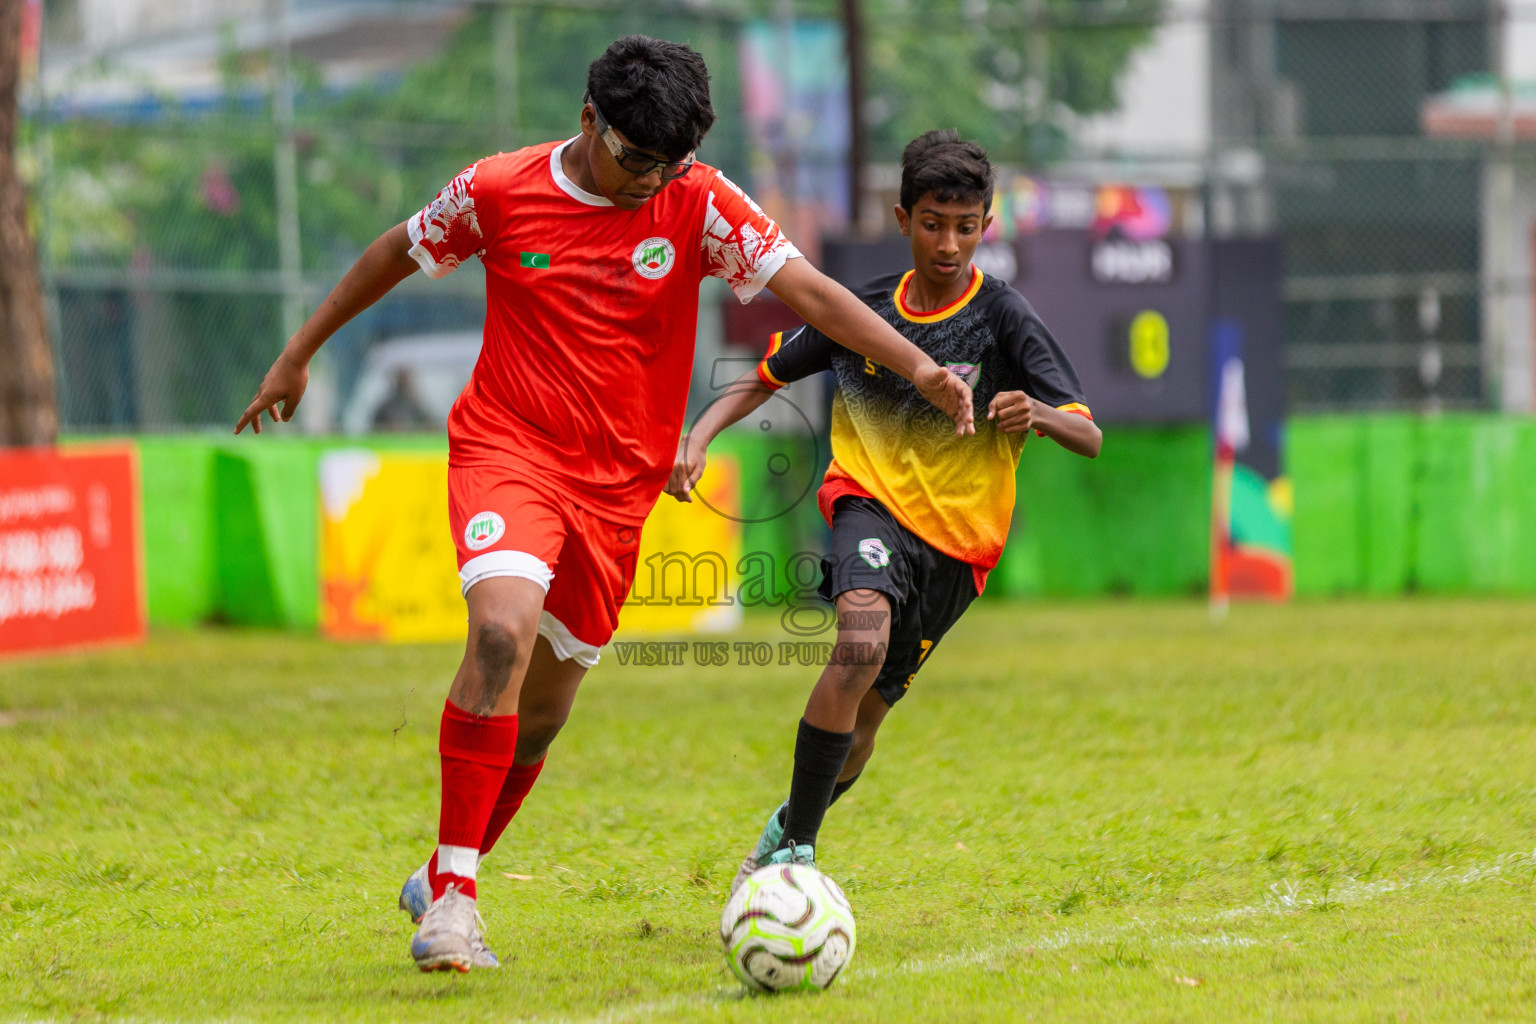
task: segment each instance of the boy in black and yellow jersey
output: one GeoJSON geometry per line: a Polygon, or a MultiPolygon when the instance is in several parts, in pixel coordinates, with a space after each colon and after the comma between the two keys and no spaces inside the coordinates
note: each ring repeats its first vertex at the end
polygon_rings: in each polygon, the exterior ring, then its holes
{"type": "Polygon", "coordinates": [[[836,604],[838,642],[809,699],[798,733],[789,799],[773,813],[732,888],[764,862],[814,862],[816,838],[827,808],[855,782],[872,753],[875,733],[933,649],[982,589],[1006,542],[1015,499],[1015,472],[1030,429],[1090,459],[1102,444],[1070,361],[1023,296],[1003,281],[987,277],[970,262],[990,218],[994,174],[983,150],[952,131],[933,131],[912,142],[904,153],[898,224],[911,243],[914,270],[877,279],[857,292],[865,303],[931,357],[971,384],[977,409],[988,409],[972,436],[958,436],[949,420],[925,403],[911,383],[809,327],[773,339],[767,357],[717,401],[682,440],[667,491],[685,502],[704,469],[707,446],[720,430],[751,413],[781,386],[823,370],[833,372],[832,460],[817,498],[832,531],[832,550],[824,560],[820,596],[836,604]]]}

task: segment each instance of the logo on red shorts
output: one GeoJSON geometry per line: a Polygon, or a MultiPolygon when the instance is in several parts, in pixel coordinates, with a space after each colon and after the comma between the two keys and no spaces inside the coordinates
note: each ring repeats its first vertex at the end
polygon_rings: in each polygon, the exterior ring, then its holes
{"type": "Polygon", "coordinates": [[[464,538],[466,547],[473,551],[483,550],[496,543],[505,534],[505,522],[500,515],[492,511],[486,511],[477,514],[471,518],[465,529],[464,538]]]}

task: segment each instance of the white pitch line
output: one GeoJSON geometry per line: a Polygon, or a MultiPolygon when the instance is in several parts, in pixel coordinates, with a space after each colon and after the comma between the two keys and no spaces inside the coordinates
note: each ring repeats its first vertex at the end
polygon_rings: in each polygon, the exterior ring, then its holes
{"type": "MultiPolygon", "coordinates": [[[[856,983],[886,975],[900,976],[927,974],[962,967],[982,967],[1026,950],[1051,951],[1083,946],[1097,946],[1129,939],[1167,949],[1195,947],[1249,947],[1263,944],[1260,940],[1221,933],[1211,936],[1184,936],[1161,934],[1173,926],[1189,927],[1254,917],[1285,914],[1307,908],[1340,904],[1357,905],[1382,896],[1414,888],[1463,886],[1498,877],[1513,868],[1536,868],[1536,851],[1505,854],[1486,864],[1460,869],[1440,869],[1412,879],[1369,882],[1347,881],[1314,897],[1305,895],[1294,882],[1275,883],[1264,901],[1211,914],[1148,922],[1135,921],[1102,929],[1063,929],[1054,934],[1030,940],[1015,940],[984,948],[963,950],[940,957],[911,961],[888,969],[862,968],[848,978],[856,983]]],[[[718,986],[713,992],[682,995],[612,1008],[595,1016],[559,1019],[554,1024],[612,1024],[670,1013],[686,1006],[747,999],[741,988],[718,986]]]]}

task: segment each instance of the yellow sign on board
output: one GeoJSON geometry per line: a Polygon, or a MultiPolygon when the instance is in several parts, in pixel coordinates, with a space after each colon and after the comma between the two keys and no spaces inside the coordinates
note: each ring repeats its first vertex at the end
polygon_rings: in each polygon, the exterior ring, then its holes
{"type": "Polygon", "coordinates": [[[741,623],[741,609],[736,600],[736,568],[742,556],[741,545],[739,466],[734,458],[720,456],[712,457],[688,504],[663,494],[650,514],[642,532],[634,583],[620,616],[619,629],[623,633],[676,634],[730,630],[741,623]]]}
{"type": "Polygon", "coordinates": [[[335,638],[415,642],[463,640],[466,618],[448,521],[447,462],[446,455],[382,454],[364,450],[327,452],[320,461],[321,519],[321,631],[335,638]]]}
{"type": "MultiPolygon", "coordinates": [[[[447,516],[447,461],[445,455],[378,453],[366,450],[343,450],[326,453],[320,463],[321,533],[321,629],[328,637],[399,642],[455,641],[464,639],[466,615],[447,516]]],[[[643,529],[634,585],[620,619],[620,629],[632,633],[684,633],[728,629],[740,622],[740,608],[734,601],[734,571],[741,556],[739,471],[734,459],[714,458],[689,505],[663,495],[643,529]]]]}
{"type": "Polygon", "coordinates": [[[1152,380],[1161,377],[1167,370],[1170,360],[1170,327],[1165,317],[1157,311],[1149,310],[1140,313],[1131,321],[1129,332],[1129,346],[1130,362],[1133,369],[1142,378],[1152,380]]]}

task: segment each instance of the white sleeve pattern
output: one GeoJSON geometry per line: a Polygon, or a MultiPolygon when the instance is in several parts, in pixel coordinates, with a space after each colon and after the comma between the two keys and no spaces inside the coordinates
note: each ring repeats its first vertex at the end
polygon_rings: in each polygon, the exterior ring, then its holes
{"type": "Polygon", "coordinates": [[[429,278],[442,278],[459,267],[464,259],[484,254],[485,249],[483,235],[478,221],[472,187],[477,167],[471,166],[454,178],[429,205],[408,221],[408,233],[413,246],[409,252],[429,278]]]}

